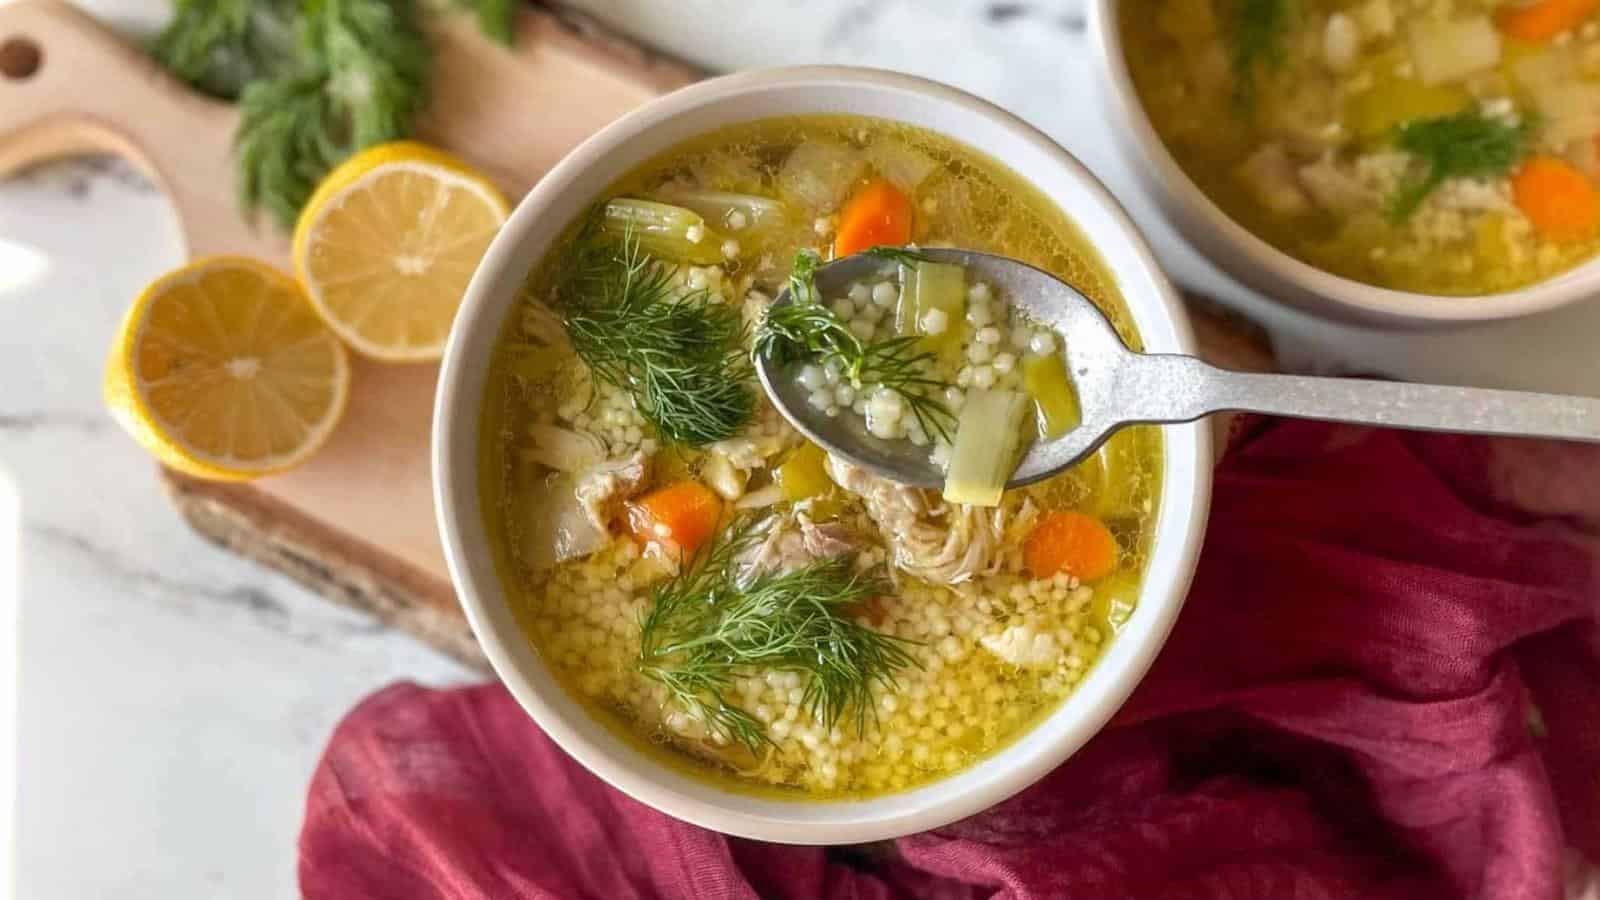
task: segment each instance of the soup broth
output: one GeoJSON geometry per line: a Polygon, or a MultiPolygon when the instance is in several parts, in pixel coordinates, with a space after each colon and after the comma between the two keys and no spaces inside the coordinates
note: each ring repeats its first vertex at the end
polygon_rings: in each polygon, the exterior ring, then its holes
{"type": "MultiPolygon", "coordinates": [[[[740,789],[818,799],[900,791],[957,771],[1010,742],[1070,694],[1135,607],[1160,497],[1161,436],[1153,427],[1125,430],[1087,463],[1044,483],[1005,493],[998,507],[965,506],[873,477],[803,441],[761,395],[747,365],[749,347],[802,250],[827,258],[844,244],[854,197],[889,185],[910,211],[905,238],[914,244],[959,246],[1014,256],[1069,280],[1102,308],[1133,347],[1140,344],[1113,280],[1086,240],[1060,210],[987,156],[926,131],[860,117],[800,117],[737,125],[678,146],[617,181],[529,276],[525,297],[504,328],[492,363],[481,438],[483,507],[502,579],[529,640],[575,698],[624,737],[681,767],[740,789]],[[721,334],[733,347],[708,347],[721,334]]],[[[872,312],[870,292],[841,318],[888,329],[889,312],[872,312]]]]}

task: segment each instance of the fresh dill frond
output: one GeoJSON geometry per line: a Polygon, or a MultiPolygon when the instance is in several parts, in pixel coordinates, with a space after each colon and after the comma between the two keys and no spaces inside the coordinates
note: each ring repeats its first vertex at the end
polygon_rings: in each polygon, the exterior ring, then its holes
{"type": "Polygon", "coordinates": [[[515,16],[519,0],[455,0],[455,5],[472,12],[476,15],[479,26],[484,33],[503,45],[512,46],[515,35],[515,16]]]}
{"type": "Polygon", "coordinates": [[[177,0],[172,17],[151,45],[150,53],[175,76],[210,96],[235,101],[249,83],[272,76],[293,67],[299,51],[296,24],[297,0],[177,0]]]}
{"type": "Polygon", "coordinates": [[[1293,24],[1297,9],[1296,0],[1235,0],[1232,19],[1232,67],[1235,81],[1234,102],[1237,109],[1247,109],[1253,105],[1262,69],[1278,65],[1283,60],[1285,40],[1293,24]]]}
{"type": "Polygon", "coordinates": [[[248,213],[264,207],[283,228],[290,228],[311,192],[331,168],[361,148],[409,136],[428,95],[432,56],[415,4],[409,0],[306,0],[301,7],[299,60],[291,68],[248,84],[240,99],[240,122],[235,140],[240,203],[248,213]]]}
{"type": "Polygon", "coordinates": [[[937,359],[937,353],[923,349],[922,339],[915,336],[904,336],[870,343],[866,345],[859,369],[862,382],[879,384],[901,397],[925,434],[952,443],[956,417],[939,397],[952,384],[926,374],[937,359]]]}
{"type": "Polygon", "coordinates": [[[893,685],[896,670],[917,664],[908,641],[879,633],[854,621],[844,612],[852,605],[889,590],[879,577],[857,572],[850,556],[838,556],[785,572],[760,572],[741,579],[739,557],[765,536],[765,526],[744,518],[686,563],[679,575],[657,587],[650,608],[641,619],[640,673],[664,686],[675,703],[704,720],[709,733],[756,751],[769,742],[763,723],[727,699],[736,677],[767,671],[795,672],[808,677],[801,702],[808,715],[831,728],[851,713],[860,732],[874,710],[870,695],[874,685],[893,685]]]}
{"type": "MultiPolygon", "coordinates": [[[[373,144],[409,137],[428,96],[433,57],[416,0],[178,0],[173,17],[150,48],[153,56],[182,80],[213,96],[239,100],[241,117],[235,140],[240,201],[247,214],[263,208],[287,229],[322,176],[346,157],[373,144]]],[[[503,43],[512,39],[516,0],[456,0],[456,4],[474,10],[484,30],[503,43]]]]}
{"type": "Polygon", "coordinates": [[[1410,121],[1399,126],[1394,133],[1394,146],[1416,158],[1425,168],[1402,183],[1388,200],[1387,213],[1392,222],[1400,222],[1410,217],[1428,196],[1446,181],[1453,178],[1492,178],[1508,172],[1522,157],[1530,131],[1528,122],[1513,124],[1469,110],[1451,116],[1410,121]]]}
{"type": "Polygon", "coordinates": [[[858,390],[869,384],[879,384],[900,396],[925,433],[949,442],[957,419],[939,395],[951,384],[927,374],[937,360],[937,354],[925,349],[917,336],[905,336],[867,342],[857,337],[840,317],[820,302],[814,283],[814,271],[818,261],[814,252],[802,250],[795,262],[789,290],[795,302],[770,308],[758,329],[753,352],[779,366],[836,360],[842,365],[842,375],[858,390]]]}
{"type": "Polygon", "coordinates": [[[283,76],[251,83],[240,100],[240,125],[235,137],[237,192],[241,207],[248,212],[263,209],[284,228],[292,226],[302,206],[321,177],[349,153],[345,142],[327,140],[320,122],[337,118],[332,99],[327,91],[325,74],[319,72],[295,76],[283,76]]]}
{"type": "Polygon", "coordinates": [[[619,242],[590,224],[576,236],[556,282],[555,307],[574,349],[595,376],[628,392],[638,410],[664,440],[694,447],[732,437],[754,417],[756,398],[751,386],[752,364],[743,349],[746,332],[736,307],[712,302],[706,290],[687,291],[673,281],[674,268],[644,252],[636,235],[624,235],[619,242]]]}
{"type": "Polygon", "coordinates": [[[902,264],[914,269],[919,263],[930,262],[931,258],[912,250],[908,250],[904,248],[882,245],[863,251],[868,255],[902,264]]]}

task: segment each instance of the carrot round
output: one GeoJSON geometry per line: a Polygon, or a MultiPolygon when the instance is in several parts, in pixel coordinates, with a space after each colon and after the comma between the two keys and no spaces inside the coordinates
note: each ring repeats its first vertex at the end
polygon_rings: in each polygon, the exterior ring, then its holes
{"type": "Polygon", "coordinates": [[[659,489],[629,504],[627,517],[630,530],[640,542],[674,546],[685,556],[692,554],[715,530],[722,514],[722,501],[712,490],[696,481],[684,480],[659,489]]]}
{"type": "Polygon", "coordinates": [[[1577,26],[1600,5],[1600,0],[1532,0],[1534,2],[1514,3],[1501,7],[1496,14],[1496,22],[1501,31],[1510,37],[1530,43],[1543,43],[1577,26]]]}
{"type": "Polygon", "coordinates": [[[1048,514],[1030,532],[1024,543],[1024,565],[1035,578],[1050,577],[1059,573],[1066,573],[1086,582],[1098,580],[1115,571],[1120,551],[1113,535],[1099,519],[1079,512],[1068,511],[1048,514]]]}
{"type": "Polygon", "coordinates": [[[900,246],[909,242],[912,234],[913,212],[910,198],[887,180],[879,178],[870,182],[853,195],[840,213],[834,246],[834,257],[840,258],[879,246],[900,246]]]}
{"type": "Polygon", "coordinates": [[[1569,163],[1555,157],[1539,156],[1529,159],[1511,178],[1513,201],[1529,220],[1540,235],[1555,241],[1576,241],[1591,237],[1600,221],[1600,195],[1586,176],[1569,163]]]}

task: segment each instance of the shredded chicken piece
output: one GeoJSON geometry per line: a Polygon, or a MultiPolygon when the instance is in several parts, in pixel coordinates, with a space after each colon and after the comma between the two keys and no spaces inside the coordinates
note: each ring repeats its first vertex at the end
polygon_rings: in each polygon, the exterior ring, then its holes
{"type": "Polygon", "coordinates": [[[790,571],[816,562],[850,553],[858,547],[860,541],[849,528],[837,522],[815,523],[805,511],[793,509],[776,516],[769,522],[764,540],[746,552],[740,561],[741,569],[747,573],[759,571],[790,571]]]}
{"type": "Polygon", "coordinates": [[[998,633],[986,635],[980,638],[981,646],[1003,661],[1022,668],[1047,669],[1055,665],[1061,653],[1061,649],[1054,635],[1048,632],[1038,631],[1030,622],[1011,626],[998,633]]]}
{"type": "Polygon", "coordinates": [[[1262,206],[1278,216],[1289,219],[1310,212],[1313,206],[1296,180],[1293,162],[1283,146],[1274,143],[1264,145],[1249,156],[1235,171],[1236,176],[1262,206]]]}
{"type": "Polygon", "coordinates": [[[578,477],[574,490],[590,521],[602,530],[606,529],[619,512],[620,505],[640,491],[649,478],[650,458],[640,451],[628,457],[609,460],[594,465],[578,477]]]}
{"type": "Polygon", "coordinates": [[[525,335],[535,339],[548,346],[563,344],[566,340],[566,332],[560,318],[544,302],[534,302],[523,305],[522,330],[525,335]]]}
{"type": "Polygon", "coordinates": [[[587,433],[550,425],[539,424],[528,427],[530,442],[522,451],[523,455],[530,460],[553,470],[571,473],[581,473],[603,462],[606,452],[605,444],[598,438],[587,433]]]}
{"type": "Polygon", "coordinates": [[[768,459],[781,453],[785,446],[784,440],[776,436],[761,436],[757,437],[735,437],[713,443],[706,448],[708,452],[723,457],[735,468],[748,471],[764,467],[768,459]]]}
{"type": "MultiPolygon", "coordinates": [[[[829,476],[842,488],[861,497],[872,520],[879,526],[895,567],[915,577],[934,583],[959,584],[978,576],[995,574],[1005,567],[1007,560],[1003,550],[1009,513],[1006,506],[988,508],[948,503],[930,491],[909,487],[873,475],[830,455],[826,465],[829,476]]],[[[1027,515],[1031,506],[1025,503],[1017,518],[1027,515]]]]}

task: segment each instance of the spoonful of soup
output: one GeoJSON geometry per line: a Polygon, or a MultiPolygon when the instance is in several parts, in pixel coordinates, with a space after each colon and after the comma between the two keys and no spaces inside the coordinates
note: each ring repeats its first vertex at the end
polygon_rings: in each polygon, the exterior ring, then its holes
{"type": "Polygon", "coordinates": [[[1242,411],[1421,430],[1600,441],[1600,399],[1406,383],[1226,371],[1189,356],[1139,353],[1129,349],[1100,310],[1077,289],[1030,265],[1009,258],[968,250],[880,248],[823,265],[803,253],[787,288],[775,299],[757,333],[755,359],[760,380],[775,405],[800,432],[831,453],[902,484],[941,489],[951,502],[994,506],[1005,489],[1043,480],[1083,460],[1119,429],[1134,424],[1190,422],[1215,412],[1242,411]]]}

